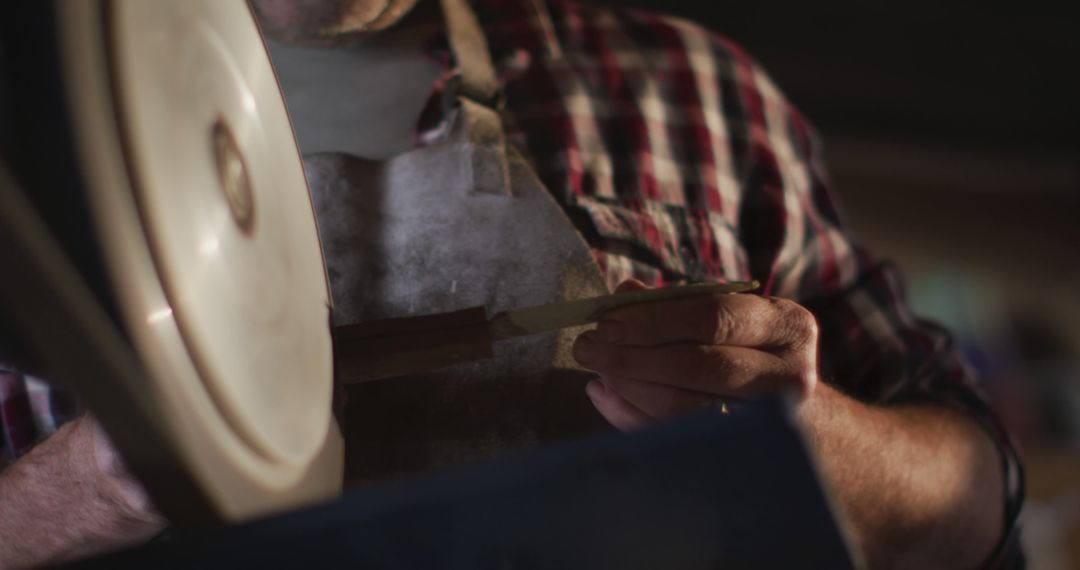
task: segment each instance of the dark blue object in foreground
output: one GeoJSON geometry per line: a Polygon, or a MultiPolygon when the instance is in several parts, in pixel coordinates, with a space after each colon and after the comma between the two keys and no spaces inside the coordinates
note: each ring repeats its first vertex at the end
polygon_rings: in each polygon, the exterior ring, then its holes
{"type": "Polygon", "coordinates": [[[335,502],[236,527],[214,529],[78,565],[90,568],[313,568],[522,569],[685,569],[852,568],[852,563],[808,456],[781,403],[769,402],[745,407],[730,415],[708,414],[635,435],[608,435],[456,471],[428,479],[354,491],[335,502]]]}

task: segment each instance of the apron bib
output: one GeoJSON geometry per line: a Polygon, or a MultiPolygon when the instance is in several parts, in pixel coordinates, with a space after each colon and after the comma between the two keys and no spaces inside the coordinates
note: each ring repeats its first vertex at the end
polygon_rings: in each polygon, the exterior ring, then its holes
{"type": "MultiPolygon", "coordinates": [[[[476,49],[479,28],[462,2],[447,0],[444,5],[454,50],[464,71],[458,109],[448,140],[382,161],[371,161],[335,152],[305,156],[305,167],[314,200],[333,295],[335,323],[343,325],[377,319],[426,315],[484,306],[488,313],[608,293],[605,281],[584,240],[523,158],[506,147],[498,114],[477,100],[493,95],[489,61],[475,62],[475,54],[486,54],[486,46],[476,49]],[[463,34],[469,38],[469,47],[458,41],[463,34]]],[[[584,385],[593,375],[576,367],[569,349],[580,328],[495,343],[495,358],[452,366],[441,370],[349,386],[345,417],[346,481],[370,480],[456,464],[595,430],[606,425],[584,394],[584,385]]]]}

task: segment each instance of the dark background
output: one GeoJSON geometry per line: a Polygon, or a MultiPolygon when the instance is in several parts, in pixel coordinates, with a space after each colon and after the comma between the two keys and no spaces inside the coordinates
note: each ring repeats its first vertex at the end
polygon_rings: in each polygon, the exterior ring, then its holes
{"type": "Polygon", "coordinates": [[[996,3],[949,0],[790,2],[602,1],[598,3],[639,7],[696,20],[742,44],[769,72],[791,101],[815,123],[823,136],[832,180],[857,236],[879,256],[894,259],[905,271],[915,311],[948,325],[982,379],[1002,418],[1017,436],[1026,460],[1030,493],[1023,517],[1024,536],[1032,570],[1080,568],[1080,169],[1080,18],[1065,16],[1066,2],[996,3]]]}
{"type": "Polygon", "coordinates": [[[1080,41],[1076,18],[1066,16],[1067,3],[1039,1],[1020,4],[949,0],[909,0],[902,2],[876,2],[845,0],[795,2],[783,1],[710,2],[687,0],[627,0],[607,2],[669,13],[700,22],[742,44],[765,65],[793,100],[826,131],[876,135],[885,132],[914,141],[921,140],[1023,152],[1035,150],[1072,151],[1074,158],[1080,146],[1075,135],[1080,124],[1077,108],[1080,84],[1076,79],[1080,41]]]}
{"type": "MultiPolygon", "coordinates": [[[[1080,20],[1065,15],[1066,4],[1041,0],[1019,4],[948,0],[889,3],[848,0],[812,1],[705,2],[689,0],[593,0],[599,3],[637,7],[693,19],[742,44],[770,73],[791,101],[816,124],[823,136],[834,187],[845,204],[856,232],[878,252],[906,263],[916,274],[922,267],[959,263],[1002,278],[1017,292],[1073,287],[1080,292],[1080,222],[1080,79],[1080,20]]],[[[1080,305],[1073,301],[1068,311],[1077,318],[1064,324],[1080,348],[1080,305]]]]}

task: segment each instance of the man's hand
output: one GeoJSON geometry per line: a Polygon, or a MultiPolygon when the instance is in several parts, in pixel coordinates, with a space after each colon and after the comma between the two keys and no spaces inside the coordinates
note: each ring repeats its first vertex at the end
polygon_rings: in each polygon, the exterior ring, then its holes
{"type": "MultiPolygon", "coordinates": [[[[792,301],[747,295],[720,295],[685,298],[666,302],[647,303],[612,311],[601,321],[596,331],[583,334],[574,345],[574,356],[584,366],[600,373],[600,379],[587,385],[587,392],[601,414],[616,427],[626,430],[711,405],[728,406],[735,400],[788,392],[805,401],[818,385],[817,360],[817,327],[813,314],[792,301]]],[[[638,282],[630,280],[619,287],[618,292],[645,287],[638,282]]]]}
{"type": "Polygon", "coordinates": [[[57,563],[139,543],[152,537],[164,528],[166,522],[155,510],[141,486],[130,475],[98,424],[87,415],[64,425],[53,435],[0,473],[0,568],[17,568],[57,563]]]}
{"type": "MultiPolygon", "coordinates": [[[[580,335],[572,351],[577,361],[600,375],[585,388],[598,411],[618,429],[630,430],[709,406],[737,409],[737,400],[775,394],[795,395],[796,413],[849,522],[856,542],[873,568],[972,568],[984,563],[1003,530],[1003,495],[999,454],[988,437],[968,417],[933,403],[886,406],[865,405],[818,380],[818,326],[811,312],[791,301],[746,295],[724,295],[640,304],[606,313],[596,330],[580,335]]],[[[645,287],[631,280],[619,286],[619,291],[645,287]]]]}

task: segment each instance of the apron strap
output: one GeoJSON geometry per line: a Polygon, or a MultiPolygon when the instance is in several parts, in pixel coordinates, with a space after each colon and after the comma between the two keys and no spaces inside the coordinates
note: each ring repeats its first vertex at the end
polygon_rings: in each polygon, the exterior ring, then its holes
{"type": "Polygon", "coordinates": [[[511,195],[511,188],[503,123],[495,105],[498,98],[498,82],[485,37],[475,14],[465,0],[441,0],[450,45],[461,71],[457,97],[459,107],[451,137],[452,142],[468,144],[470,151],[472,190],[490,194],[511,195]]]}
{"type": "Polygon", "coordinates": [[[490,55],[486,38],[475,14],[466,0],[441,0],[450,45],[461,71],[461,76],[458,94],[483,105],[493,106],[498,92],[497,76],[490,55]]]}

